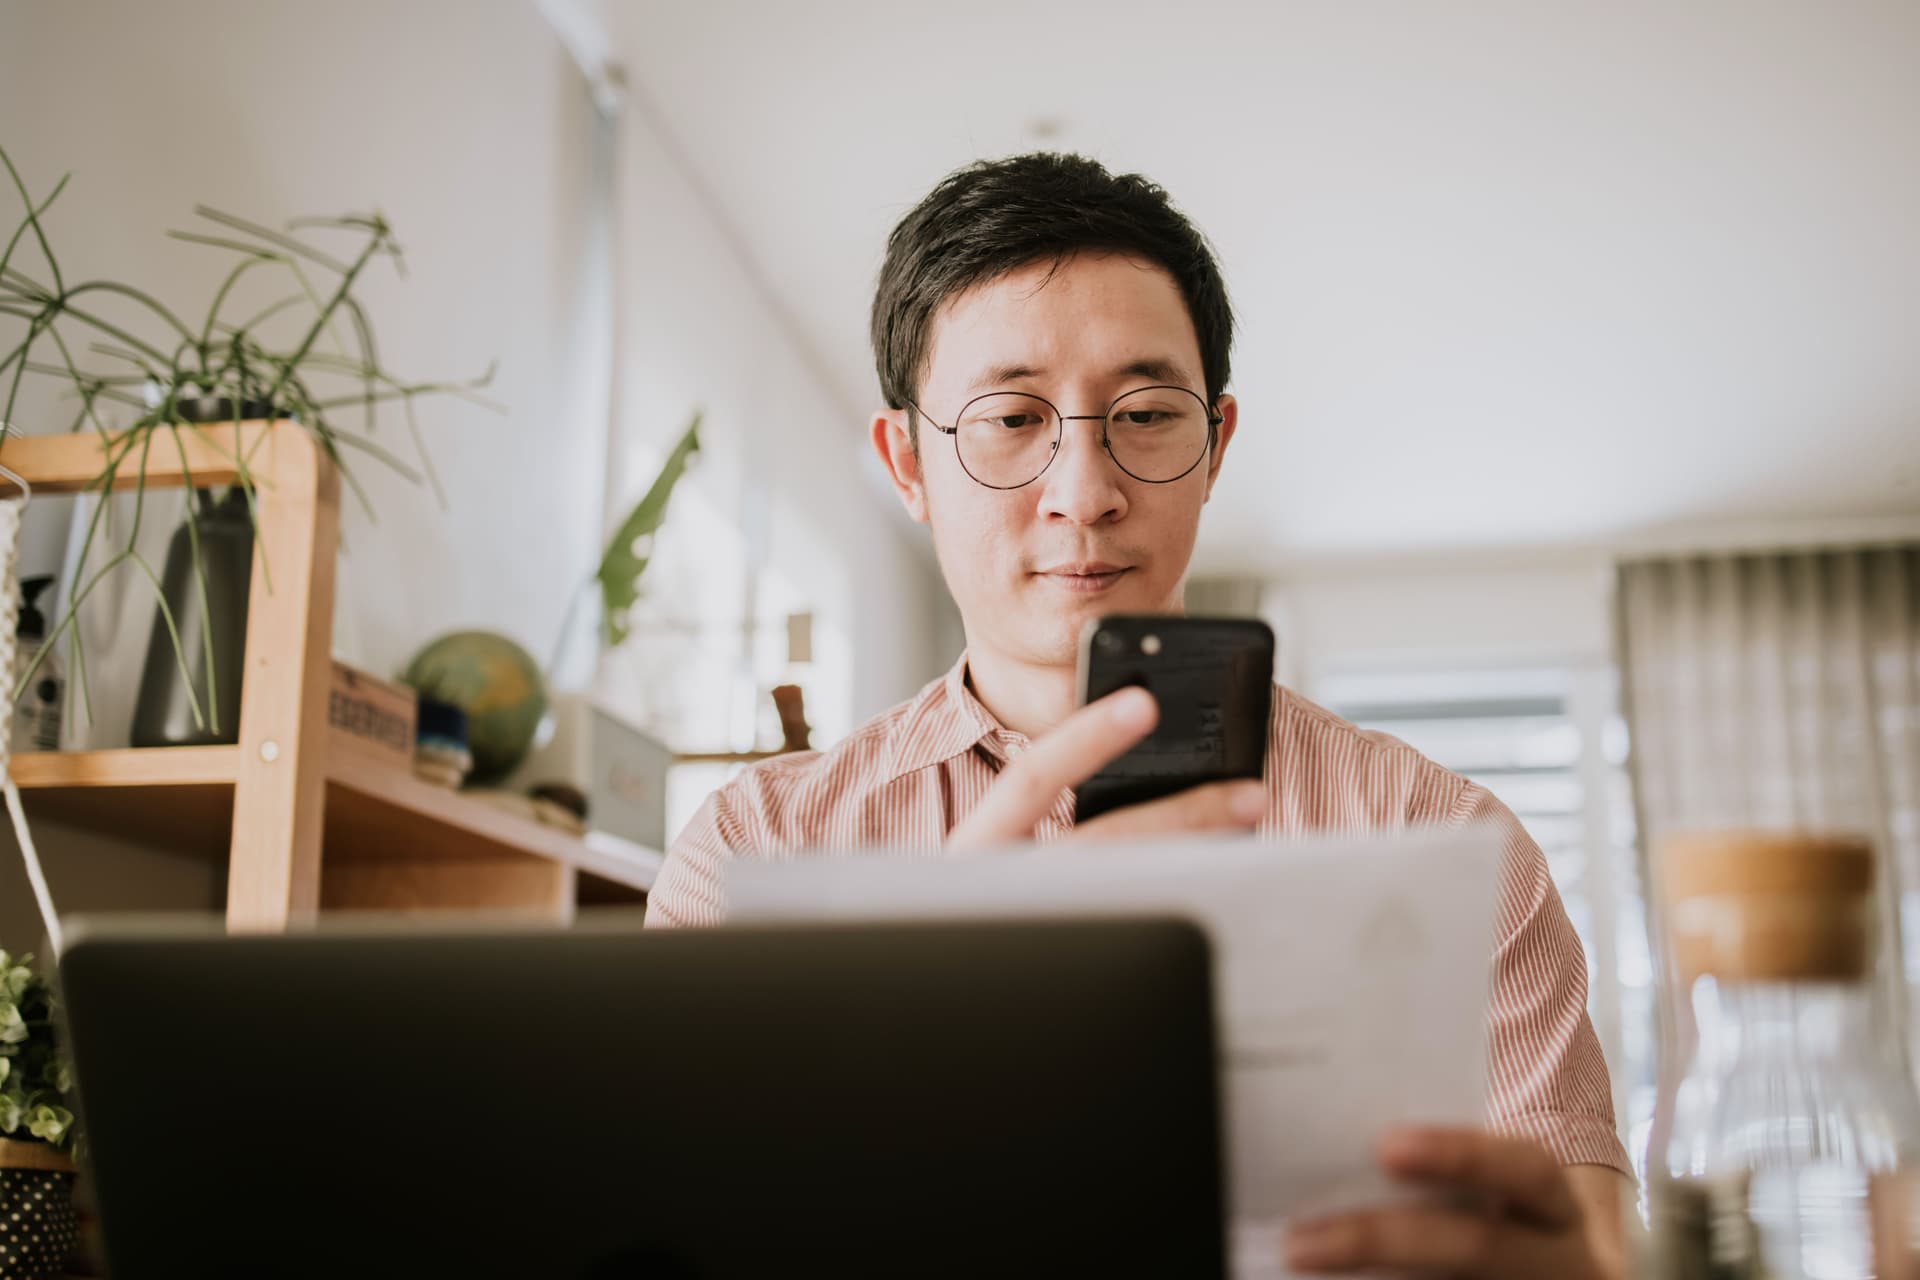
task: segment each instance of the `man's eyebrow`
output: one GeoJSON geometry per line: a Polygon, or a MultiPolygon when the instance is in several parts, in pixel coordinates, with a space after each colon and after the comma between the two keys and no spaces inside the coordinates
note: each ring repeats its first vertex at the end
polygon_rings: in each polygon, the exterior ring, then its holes
{"type": "Polygon", "coordinates": [[[1121,376],[1136,376],[1148,379],[1156,383],[1186,386],[1189,377],[1183,366],[1176,361],[1166,357],[1152,357],[1133,361],[1116,372],[1121,376]]]}
{"type": "MultiPolygon", "coordinates": [[[[1155,383],[1186,386],[1189,380],[1186,370],[1178,361],[1165,357],[1146,357],[1129,362],[1114,371],[1114,376],[1119,378],[1140,377],[1155,383]]],[[[1023,362],[1015,361],[988,366],[968,387],[969,393],[978,393],[1012,382],[1043,377],[1046,371],[1023,362]]]]}
{"type": "Polygon", "coordinates": [[[968,387],[969,392],[979,392],[1011,382],[1041,377],[1044,370],[1016,361],[988,366],[968,387]]]}

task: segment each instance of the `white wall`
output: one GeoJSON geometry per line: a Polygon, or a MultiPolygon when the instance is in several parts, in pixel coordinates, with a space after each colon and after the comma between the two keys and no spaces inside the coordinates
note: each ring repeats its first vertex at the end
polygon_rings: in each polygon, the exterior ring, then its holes
{"type": "Polygon", "coordinates": [[[1277,664],[1281,681],[1310,695],[1318,678],[1336,672],[1371,669],[1436,670],[1500,667],[1604,665],[1611,661],[1610,576],[1607,557],[1596,552],[1571,552],[1524,556],[1397,558],[1295,564],[1265,581],[1260,609],[1275,629],[1279,645],[1277,664]]]}
{"type": "Polygon", "coordinates": [[[757,611],[765,646],[785,611],[814,614],[814,660],[803,676],[819,744],[917,690],[957,655],[939,621],[949,607],[923,536],[871,475],[865,429],[873,405],[849,402],[820,374],[806,343],[760,286],[759,268],[727,230],[730,211],[708,202],[698,176],[698,158],[682,154],[642,98],[628,104],[621,123],[620,429],[616,438],[617,514],[641,493],[694,409],[704,411],[703,451],[696,469],[679,492],[643,584],[652,598],[637,642],[606,665],[605,687],[621,705],[677,723],[671,702],[696,700],[704,726],[684,730],[732,739],[683,745],[713,748],[749,746],[755,683],[745,676],[734,681],[736,718],[728,735],[710,713],[745,651],[727,626],[757,611]],[[674,629],[692,614],[706,625],[698,636],[674,629]]]}
{"type": "MultiPolygon", "coordinates": [[[[492,393],[509,411],[502,417],[452,401],[422,401],[421,419],[449,495],[449,508],[377,464],[359,465],[378,523],[346,499],[336,639],[349,658],[391,672],[437,632],[476,625],[509,633],[545,657],[574,577],[590,569],[599,533],[604,427],[584,406],[572,365],[580,345],[575,307],[591,110],[584,81],[526,0],[340,0],[327,6],[242,0],[68,0],[0,6],[0,139],[40,196],[68,169],[75,179],[48,219],[68,277],[102,275],[143,283],[180,311],[202,310],[227,263],[213,251],[165,240],[200,201],[276,226],[295,216],[380,208],[408,251],[409,278],[374,269],[363,290],[387,363],[406,378],[466,377],[501,362],[492,393]]],[[[141,594],[116,628],[142,648],[152,604],[141,594]]],[[[43,400],[18,423],[29,433],[65,428],[43,400]]],[[[107,707],[102,729],[124,735],[125,708],[107,707]]],[[[390,446],[406,439],[396,411],[381,431],[390,446]]],[[[0,193],[0,221],[10,226],[18,202],[0,193]]],[[[101,665],[105,685],[135,664],[101,665]]],[[[172,516],[154,521],[161,554],[172,516]]],[[[44,528],[32,553],[47,556],[44,528]]]]}

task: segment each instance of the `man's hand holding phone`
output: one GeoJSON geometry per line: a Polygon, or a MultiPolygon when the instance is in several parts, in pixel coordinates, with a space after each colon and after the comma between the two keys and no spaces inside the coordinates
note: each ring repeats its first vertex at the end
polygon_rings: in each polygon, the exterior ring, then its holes
{"type": "MultiPolygon", "coordinates": [[[[1155,697],[1141,688],[1123,688],[1082,708],[1033,743],[1029,749],[1007,765],[974,812],[951,832],[949,845],[958,849],[1028,841],[1064,789],[1078,786],[1149,736],[1159,718],[1155,697]]],[[[1264,784],[1249,779],[1204,784],[1163,798],[1107,812],[1075,828],[1073,839],[1176,832],[1252,830],[1268,810],[1264,784]]]]}

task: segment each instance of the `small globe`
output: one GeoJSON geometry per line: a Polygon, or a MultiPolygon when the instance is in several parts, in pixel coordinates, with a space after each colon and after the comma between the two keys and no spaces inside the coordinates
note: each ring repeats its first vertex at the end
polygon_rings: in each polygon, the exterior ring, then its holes
{"type": "Polygon", "coordinates": [[[425,695],[463,708],[469,719],[469,745],[474,761],[473,780],[482,783],[502,780],[525,758],[549,703],[542,674],[536,661],[514,641],[492,632],[469,631],[450,634],[434,640],[415,657],[402,678],[425,695]]]}

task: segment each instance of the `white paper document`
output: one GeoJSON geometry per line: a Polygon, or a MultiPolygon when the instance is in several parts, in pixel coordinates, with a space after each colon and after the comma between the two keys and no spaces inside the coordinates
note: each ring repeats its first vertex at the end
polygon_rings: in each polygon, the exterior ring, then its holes
{"type": "Polygon", "coordinates": [[[811,920],[1171,914],[1199,921],[1214,940],[1216,1001],[1223,1053],[1230,1198],[1236,1225],[1236,1271],[1245,1277],[1278,1271],[1266,1245],[1286,1216],[1396,1198],[1375,1164],[1374,1143],[1386,1129],[1404,1123],[1480,1125],[1486,1114],[1486,1013],[1500,858],[1500,837],[1489,829],[1284,842],[1196,838],[1065,846],[966,857],[852,856],[731,865],[727,885],[730,919],[740,923],[811,920]]]}

